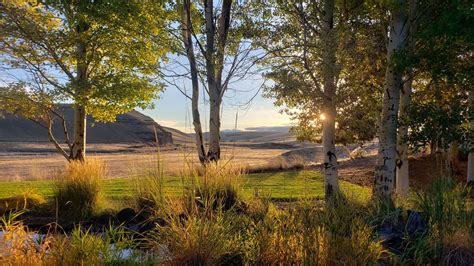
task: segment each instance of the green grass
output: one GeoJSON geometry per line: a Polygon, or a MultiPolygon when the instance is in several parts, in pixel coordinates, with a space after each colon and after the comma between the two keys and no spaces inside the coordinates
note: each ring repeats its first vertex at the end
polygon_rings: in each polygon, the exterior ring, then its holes
{"type": "MultiPolygon", "coordinates": [[[[285,171],[287,172],[267,173],[257,173],[244,175],[240,183],[244,194],[250,196],[258,191],[259,195],[269,196],[274,199],[282,200],[304,198],[308,197],[313,198],[324,198],[323,178],[321,173],[312,171],[285,171]]],[[[18,195],[28,190],[32,190],[46,197],[51,197],[53,194],[52,186],[53,187],[52,181],[44,180],[39,181],[7,181],[0,182],[0,199],[18,195]]],[[[122,178],[120,179],[111,179],[105,180],[103,190],[106,198],[112,200],[121,200],[131,198],[134,192],[134,182],[132,178],[122,178]]],[[[167,196],[176,196],[181,194],[183,190],[183,181],[181,177],[172,176],[164,177],[164,189],[167,196]]],[[[369,197],[371,192],[369,188],[356,185],[341,180],[340,184],[343,191],[361,199],[365,199],[369,197]]]]}

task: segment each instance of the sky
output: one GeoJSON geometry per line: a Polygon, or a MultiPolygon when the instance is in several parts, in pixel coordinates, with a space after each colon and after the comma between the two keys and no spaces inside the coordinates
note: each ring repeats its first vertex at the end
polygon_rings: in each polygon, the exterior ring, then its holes
{"type": "MultiPolygon", "coordinates": [[[[261,80],[244,80],[232,85],[233,88],[238,88],[238,92],[230,90],[224,97],[223,109],[221,127],[222,130],[230,130],[234,129],[241,130],[252,127],[290,126],[291,122],[288,116],[279,112],[280,108],[273,106],[273,99],[264,98],[259,90],[261,80]],[[254,96],[256,97],[251,101],[249,100],[254,96]],[[236,121],[238,126],[235,127],[236,121]]],[[[193,132],[191,112],[191,103],[177,88],[169,87],[160,95],[160,99],[154,101],[155,108],[150,110],[139,110],[143,113],[151,117],[161,125],[175,128],[187,133],[193,132]]],[[[203,96],[201,92],[200,108],[201,118],[204,131],[208,131],[208,124],[209,110],[209,106],[207,103],[204,109],[203,96]]],[[[188,85],[188,91],[191,89],[188,85]]]]}
{"type": "MultiPolygon", "coordinates": [[[[280,113],[280,107],[275,107],[273,103],[274,99],[264,98],[262,94],[261,86],[263,82],[263,78],[258,73],[253,76],[239,80],[231,81],[229,88],[224,96],[222,109],[221,130],[246,130],[247,128],[264,127],[291,126],[292,123],[288,115],[280,113]]],[[[168,86],[164,91],[159,94],[159,99],[153,100],[154,105],[154,109],[137,110],[149,116],[161,125],[174,128],[182,131],[186,133],[190,133],[194,132],[192,124],[191,109],[191,101],[180,92],[176,87],[168,86]]],[[[9,69],[0,67],[0,86],[12,82],[16,82],[19,80],[28,80],[29,74],[23,70],[17,69],[9,69]]],[[[209,105],[204,101],[202,90],[202,84],[200,84],[200,111],[202,127],[204,132],[208,132],[209,105]]],[[[189,79],[178,80],[181,90],[191,91],[191,83],[189,79]]],[[[52,69],[51,74],[60,79],[63,83],[67,81],[65,75],[52,69]]],[[[186,66],[186,60],[180,58],[179,61],[186,66]]],[[[208,95],[204,96],[208,100],[208,95]]],[[[173,69],[182,72],[182,70],[173,69]]]]}
{"type": "MultiPolygon", "coordinates": [[[[263,79],[254,77],[250,79],[238,81],[232,84],[230,89],[224,97],[222,113],[221,130],[244,130],[251,127],[260,127],[291,126],[291,119],[285,114],[280,113],[278,107],[273,106],[273,99],[263,98],[260,89],[263,79]]],[[[187,133],[193,133],[191,110],[191,101],[186,97],[175,87],[169,86],[163,92],[159,94],[160,98],[153,101],[154,105],[154,109],[137,110],[152,118],[161,125],[174,128],[187,133]]],[[[9,71],[0,71],[0,85],[26,77],[26,73],[20,70],[13,70],[9,71]]],[[[209,104],[204,105],[204,101],[202,93],[200,95],[200,109],[203,131],[208,131],[209,104]]],[[[181,88],[190,91],[191,87],[189,81],[185,81],[181,88]]]]}

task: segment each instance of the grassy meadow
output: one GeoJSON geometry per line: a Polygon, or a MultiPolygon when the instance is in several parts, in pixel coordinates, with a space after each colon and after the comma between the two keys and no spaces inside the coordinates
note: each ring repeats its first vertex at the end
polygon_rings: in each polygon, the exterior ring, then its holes
{"type": "MultiPolygon", "coordinates": [[[[310,171],[287,171],[283,172],[261,173],[244,174],[239,181],[239,185],[245,195],[250,196],[257,193],[279,200],[293,200],[301,198],[317,198],[322,199],[324,196],[323,177],[320,172],[310,171]]],[[[8,181],[0,182],[0,199],[20,195],[26,192],[34,192],[45,197],[53,197],[53,180],[33,180],[31,181],[8,181]]],[[[134,182],[140,182],[140,178],[116,178],[102,180],[103,192],[106,198],[112,200],[122,200],[125,198],[132,198],[134,191],[134,182]]],[[[178,196],[182,194],[184,188],[191,179],[177,176],[163,176],[163,186],[166,196],[178,196]]],[[[341,181],[341,187],[350,193],[367,199],[370,195],[370,188],[356,185],[345,181],[341,181]]]]}

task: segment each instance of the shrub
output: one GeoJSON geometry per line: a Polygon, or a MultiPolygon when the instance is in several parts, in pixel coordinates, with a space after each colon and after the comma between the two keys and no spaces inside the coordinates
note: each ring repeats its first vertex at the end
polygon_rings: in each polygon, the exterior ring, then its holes
{"type": "Polygon", "coordinates": [[[104,165],[99,161],[90,157],[85,162],[77,161],[73,161],[69,163],[64,171],[60,172],[54,183],[54,187],[53,189],[58,211],[60,215],[75,219],[88,217],[98,210],[101,202],[102,180],[104,179],[106,171],[104,165]]]}
{"type": "Polygon", "coordinates": [[[287,170],[304,169],[306,165],[305,159],[299,155],[294,155],[293,157],[287,158],[283,156],[278,156],[270,160],[266,163],[261,165],[251,166],[245,166],[247,172],[251,173],[270,172],[274,171],[287,170]]]}
{"type": "Polygon", "coordinates": [[[349,157],[352,159],[359,158],[363,158],[368,156],[368,154],[366,150],[365,150],[361,147],[357,147],[349,153],[349,157]]]}

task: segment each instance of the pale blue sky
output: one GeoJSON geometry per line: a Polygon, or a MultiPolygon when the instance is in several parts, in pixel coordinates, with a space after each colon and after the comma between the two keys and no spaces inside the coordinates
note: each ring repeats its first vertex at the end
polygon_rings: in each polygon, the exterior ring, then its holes
{"type": "MultiPolygon", "coordinates": [[[[236,115],[238,111],[237,129],[243,130],[249,127],[274,126],[283,126],[290,125],[291,121],[287,115],[279,113],[279,109],[273,105],[273,100],[261,97],[261,92],[246,106],[240,106],[246,103],[258,92],[258,88],[262,81],[250,81],[246,80],[233,84],[234,88],[239,87],[239,91],[248,91],[246,92],[238,92],[228,91],[224,99],[222,119],[222,129],[235,129],[236,115]]],[[[175,128],[188,133],[193,132],[190,108],[191,104],[187,98],[174,87],[169,87],[166,91],[161,94],[161,98],[155,101],[155,108],[152,110],[143,110],[144,113],[156,120],[159,124],[175,128]]],[[[204,131],[208,131],[207,126],[208,122],[203,120],[209,116],[209,106],[203,107],[203,99],[201,94],[200,106],[202,123],[204,131]]]]}
{"type": "MultiPolygon", "coordinates": [[[[254,77],[252,80],[243,80],[232,84],[232,88],[236,88],[239,92],[229,90],[224,97],[223,109],[221,127],[222,130],[231,129],[235,129],[236,115],[238,111],[237,125],[237,129],[242,130],[252,127],[289,126],[291,122],[288,116],[280,113],[278,108],[273,106],[273,99],[263,98],[258,89],[263,80],[254,77]],[[247,105],[246,104],[257,93],[256,97],[247,105]]],[[[174,87],[168,87],[165,91],[160,94],[160,99],[154,100],[155,108],[140,111],[156,120],[161,125],[175,128],[187,133],[193,133],[191,113],[190,112],[190,100],[188,99],[174,87]]],[[[7,71],[3,70],[0,73],[0,83],[3,84],[25,78],[25,72],[16,70],[7,71]]],[[[201,92],[200,99],[201,115],[203,130],[208,131],[209,106],[206,104],[205,109],[203,103],[203,96],[201,92]]],[[[188,90],[190,90],[189,81],[185,81],[188,90]]]]}

